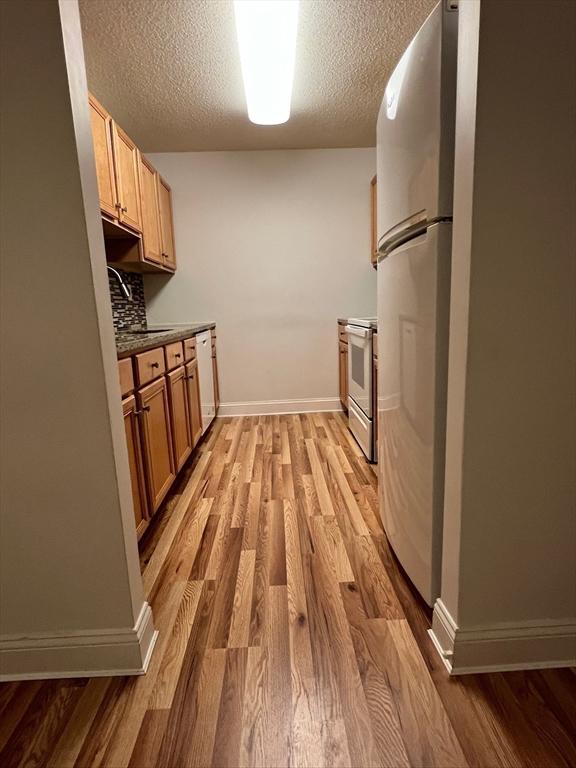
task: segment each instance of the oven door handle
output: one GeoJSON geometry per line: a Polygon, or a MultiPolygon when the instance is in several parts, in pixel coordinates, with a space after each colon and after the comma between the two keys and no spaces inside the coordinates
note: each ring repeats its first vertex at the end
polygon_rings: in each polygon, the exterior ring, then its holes
{"type": "Polygon", "coordinates": [[[345,328],[347,334],[357,336],[363,338],[368,338],[372,333],[371,329],[362,328],[357,326],[353,326],[347,325],[345,328]]]}

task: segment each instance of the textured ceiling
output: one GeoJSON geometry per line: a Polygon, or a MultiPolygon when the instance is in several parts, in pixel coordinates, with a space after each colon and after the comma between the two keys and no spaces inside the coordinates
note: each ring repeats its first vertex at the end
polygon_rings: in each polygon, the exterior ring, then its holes
{"type": "Polygon", "coordinates": [[[80,0],[80,5],[89,87],[143,150],[149,152],[207,150],[374,146],[377,114],[385,85],[400,55],[437,0],[301,0],[291,119],[281,126],[255,126],[247,120],[231,0],[80,0]]]}

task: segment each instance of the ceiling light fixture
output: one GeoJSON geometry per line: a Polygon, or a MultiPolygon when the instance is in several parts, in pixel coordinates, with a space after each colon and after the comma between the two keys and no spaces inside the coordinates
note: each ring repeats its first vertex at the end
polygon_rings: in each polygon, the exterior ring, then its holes
{"type": "Polygon", "coordinates": [[[252,123],[263,125],[274,125],[286,122],[289,118],[294,69],[299,0],[233,0],[243,80],[249,118],[252,123]]]}

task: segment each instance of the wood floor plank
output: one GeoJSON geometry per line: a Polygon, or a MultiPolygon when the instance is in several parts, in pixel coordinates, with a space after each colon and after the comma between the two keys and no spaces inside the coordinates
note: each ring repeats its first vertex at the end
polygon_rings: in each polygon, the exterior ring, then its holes
{"type": "Polygon", "coordinates": [[[219,710],[214,739],[214,745],[211,764],[215,768],[236,768],[239,764],[242,733],[242,722],[248,653],[248,647],[230,648],[226,651],[225,668],[219,710]]]}
{"type": "Polygon", "coordinates": [[[0,721],[0,753],[10,740],[15,730],[21,721],[25,719],[27,711],[42,686],[41,681],[32,681],[28,683],[4,684],[8,689],[9,685],[11,690],[10,696],[5,700],[5,706],[2,711],[0,721]]]}
{"type": "Polygon", "coordinates": [[[149,709],[169,709],[172,703],[189,637],[193,624],[202,591],[203,585],[201,581],[188,581],[185,586],[171,633],[170,639],[163,654],[155,684],[149,701],[147,705],[149,709]]]}
{"type": "Polygon", "coordinates": [[[380,624],[366,620],[357,623],[351,631],[361,678],[365,693],[371,720],[372,728],[380,760],[380,764],[389,768],[409,768],[410,764],[402,736],[402,730],[396,705],[388,679],[386,667],[382,665],[378,645],[384,641],[379,634],[380,624]]]}
{"type": "Polygon", "coordinates": [[[230,630],[228,641],[228,648],[237,648],[248,647],[250,635],[250,624],[256,553],[255,549],[249,550],[243,549],[240,554],[238,570],[233,601],[230,630]]]}
{"type": "Polygon", "coordinates": [[[251,618],[250,645],[261,645],[266,623],[268,600],[268,588],[270,584],[270,543],[271,539],[270,522],[270,517],[267,506],[271,503],[262,499],[260,507],[256,546],[255,571],[253,589],[253,596],[251,618]]]}
{"type": "Polygon", "coordinates": [[[195,719],[190,725],[189,741],[181,756],[179,763],[190,768],[205,768],[211,764],[219,710],[226,663],[226,649],[206,649],[203,657],[198,688],[196,692],[197,702],[195,719]]]}
{"type": "Polygon", "coordinates": [[[160,571],[166,560],[170,548],[186,514],[195,491],[202,480],[204,472],[210,460],[210,454],[206,453],[199,460],[186,491],[173,511],[169,522],[143,574],[143,583],[144,593],[149,595],[160,571]]]}
{"type": "Polygon", "coordinates": [[[228,639],[230,628],[237,576],[241,550],[243,531],[238,528],[229,528],[225,546],[223,550],[221,572],[217,580],[215,589],[214,606],[207,641],[207,648],[226,648],[228,644],[228,639]]]}
{"type": "Polygon", "coordinates": [[[203,587],[183,661],[180,675],[170,711],[157,762],[159,768],[172,768],[185,763],[185,757],[191,747],[190,738],[190,724],[195,722],[198,716],[198,691],[203,658],[207,645],[207,637],[214,605],[214,582],[204,580],[203,587]]]}
{"type": "Polygon", "coordinates": [[[246,550],[255,550],[257,543],[259,521],[261,494],[262,488],[260,482],[255,481],[250,483],[247,512],[247,518],[244,530],[244,534],[242,548],[246,550]]]}
{"type": "Polygon", "coordinates": [[[291,500],[284,500],[284,510],[286,537],[286,555],[288,614],[290,641],[290,656],[292,699],[293,721],[302,720],[310,723],[321,719],[315,678],[311,644],[308,610],[298,527],[298,517],[295,505],[291,500]]]}
{"type": "Polygon", "coordinates": [[[239,762],[239,766],[246,768],[252,765],[263,765],[265,752],[264,737],[264,711],[265,707],[264,684],[266,657],[265,648],[258,646],[248,647],[248,657],[247,661],[241,736],[239,762]]]}
{"type": "Polygon", "coordinates": [[[371,652],[382,654],[380,665],[386,669],[402,728],[403,742],[412,765],[437,765],[449,768],[461,768],[467,765],[463,752],[414,640],[406,620],[371,620],[378,623],[380,631],[379,642],[371,645],[371,652]]]}
{"type": "Polygon", "coordinates": [[[332,666],[342,704],[342,718],[345,725],[350,754],[363,766],[379,766],[379,758],[376,748],[365,694],[362,686],[349,627],[341,596],[335,568],[330,555],[330,548],[323,518],[317,517],[312,520],[315,551],[312,561],[313,575],[317,586],[330,634],[330,651],[332,659],[332,666]]]}
{"type": "Polygon", "coordinates": [[[166,730],[169,714],[169,709],[151,709],[146,711],[129,763],[129,768],[155,768],[163,738],[166,730]]]}
{"type": "Polygon", "coordinates": [[[325,721],[310,723],[295,721],[293,726],[291,752],[291,767],[298,768],[316,768],[320,767],[333,768],[350,768],[358,766],[357,762],[350,757],[345,727],[343,720],[333,721],[325,721]]]}
{"type": "Polygon", "coordinates": [[[270,562],[269,571],[269,584],[272,586],[281,586],[286,585],[286,562],[285,539],[284,516],[284,509],[282,500],[273,500],[267,505],[266,512],[270,517],[269,526],[270,533],[269,550],[269,558],[270,562]]]}
{"type": "Polygon", "coordinates": [[[339,582],[347,582],[354,581],[354,575],[339,526],[336,517],[325,517],[325,527],[337,576],[339,582]]]}
{"type": "Polygon", "coordinates": [[[71,716],[68,721],[47,762],[47,768],[73,768],[75,764],[83,744],[93,723],[110,683],[109,678],[93,678],[87,683],[71,716]]]}
{"type": "Polygon", "coordinates": [[[82,693],[83,688],[75,680],[65,681],[54,680],[40,687],[30,705],[32,716],[26,720],[21,721],[13,732],[11,741],[0,753],[0,765],[4,768],[17,768],[24,766],[45,765],[55,744],[59,739],[69,717],[82,693]]]}
{"type": "Polygon", "coordinates": [[[332,516],[335,514],[330,495],[327,488],[326,481],[318,453],[317,445],[313,439],[307,437],[306,445],[316,492],[321,512],[324,515],[332,516]]]}

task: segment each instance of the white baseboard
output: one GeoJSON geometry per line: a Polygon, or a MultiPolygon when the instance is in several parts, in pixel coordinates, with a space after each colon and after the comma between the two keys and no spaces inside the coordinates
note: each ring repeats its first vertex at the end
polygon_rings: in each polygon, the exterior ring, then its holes
{"type": "Polygon", "coordinates": [[[340,398],[325,398],[323,399],[299,399],[268,401],[238,402],[220,403],[218,417],[236,416],[290,414],[318,412],[332,412],[341,410],[340,398]]]}
{"type": "Polygon", "coordinates": [[[159,633],[154,628],[151,606],[144,601],[138,620],[133,628],[114,630],[80,631],[67,634],[53,634],[41,633],[25,636],[0,637],[0,681],[7,681],[79,677],[138,675],[145,674],[159,633]]]}
{"type": "Polygon", "coordinates": [[[512,623],[466,629],[459,628],[440,598],[435,602],[432,628],[429,632],[434,645],[451,675],[457,675],[484,672],[576,666],[576,623],[571,620],[512,623]]]}

